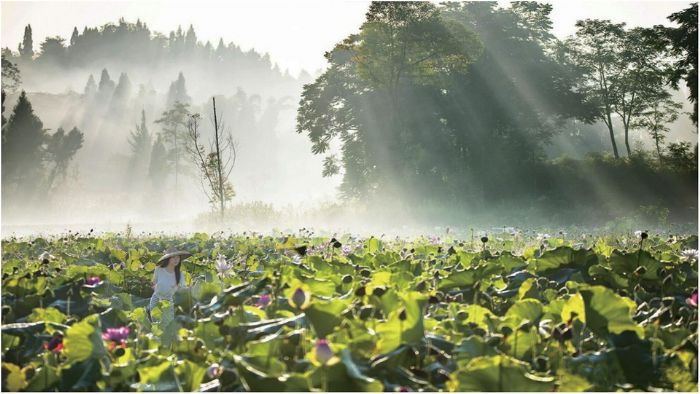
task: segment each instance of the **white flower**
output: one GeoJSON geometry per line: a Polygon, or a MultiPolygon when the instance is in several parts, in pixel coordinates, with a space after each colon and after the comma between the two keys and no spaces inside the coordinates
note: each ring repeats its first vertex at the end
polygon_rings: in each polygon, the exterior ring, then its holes
{"type": "Polygon", "coordinates": [[[212,379],[216,378],[220,376],[223,370],[223,368],[217,363],[215,363],[210,366],[209,366],[207,370],[207,374],[210,379],[212,379]]]}
{"type": "Polygon", "coordinates": [[[226,260],[225,256],[221,254],[219,254],[215,263],[215,267],[219,275],[225,275],[230,271],[231,267],[231,266],[226,260]]]}
{"type": "Polygon", "coordinates": [[[538,233],[537,236],[537,240],[545,240],[551,237],[549,236],[551,235],[544,233],[546,234],[538,233]]]}
{"type": "Polygon", "coordinates": [[[634,233],[636,237],[640,237],[642,233],[641,229],[634,232],[634,233]]]}
{"type": "Polygon", "coordinates": [[[681,252],[681,254],[686,260],[690,260],[694,258],[698,259],[698,250],[694,249],[686,249],[681,252]]]}
{"type": "Polygon", "coordinates": [[[56,258],[47,251],[45,251],[39,256],[39,260],[44,260],[53,259],[56,258]]]}
{"type": "Polygon", "coordinates": [[[300,265],[301,263],[301,257],[299,255],[295,255],[294,257],[293,255],[293,263],[297,265],[300,265]]]}

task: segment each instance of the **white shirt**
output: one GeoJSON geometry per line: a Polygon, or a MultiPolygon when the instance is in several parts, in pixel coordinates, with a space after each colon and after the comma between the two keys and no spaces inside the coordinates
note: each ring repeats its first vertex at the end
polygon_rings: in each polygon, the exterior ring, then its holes
{"type": "Polygon", "coordinates": [[[155,282],[156,282],[154,294],[157,298],[172,300],[174,294],[177,289],[176,283],[175,272],[170,272],[166,269],[161,267],[156,267],[154,274],[155,276],[155,282]]]}

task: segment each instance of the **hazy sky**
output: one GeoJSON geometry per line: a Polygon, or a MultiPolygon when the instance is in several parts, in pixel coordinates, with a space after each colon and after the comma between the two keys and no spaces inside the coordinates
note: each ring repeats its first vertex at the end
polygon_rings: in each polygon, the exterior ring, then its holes
{"type": "MultiPolygon", "coordinates": [[[[75,25],[81,32],[84,26],[99,26],[109,22],[115,22],[122,16],[132,23],[138,18],[146,22],[151,29],[165,34],[181,25],[185,27],[192,23],[200,41],[210,40],[215,46],[221,36],[227,43],[233,41],[245,49],[254,48],[261,52],[269,52],[272,59],[283,69],[288,68],[295,76],[302,68],[312,71],[325,66],[324,52],[331,49],[333,45],[358,28],[363,20],[369,1],[333,0],[247,0],[243,1],[68,1],[2,1],[0,45],[16,50],[26,24],[32,24],[35,51],[46,36],[60,35],[68,40],[75,25]]],[[[669,14],[687,7],[691,3],[686,1],[570,1],[554,1],[553,19],[555,35],[562,37],[573,33],[575,20],[589,18],[609,19],[635,26],[650,26],[654,24],[670,24],[666,18],[669,14]]]]}

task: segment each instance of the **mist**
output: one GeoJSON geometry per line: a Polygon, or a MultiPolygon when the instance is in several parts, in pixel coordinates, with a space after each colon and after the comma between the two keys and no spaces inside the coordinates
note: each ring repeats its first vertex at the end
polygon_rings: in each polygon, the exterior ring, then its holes
{"type": "MultiPolygon", "coordinates": [[[[425,87],[399,87],[410,123],[421,130],[438,130],[450,116],[473,128],[459,143],[473,150],[465,161],[467,169],[437,160],[442,142],[425,131],[413,140],[366,132],[374,150],[358,160],[376,160],[361,170],[349,169],[347,142],[353,138],[330,134],[314,141],[320,130],[304,129],[300,120],[304,93],[335,71],[329,60],[328,68],[293,74],[254,49],[243,49],[234,42],[198,40],[196,26],[172,26],[172,31],[153,31],[140,20],[119,20],[103,26],[78,26],[71,37],[56,37],[33,43],[32,56],[9,50],[19,43],[2,41],[3,56],[16,64],[21,80],[17,88],[6,91],[3,116],[9,119],[22,90],[48,133],[76,128],[83,132],[83,142],[65,170],[65,176],[44,194],[30,194],[23,178],[16,194],[3,190],[2,235],[75,230],[122,231],[128,224],[138,232],[167,231],[293,231],[310,226],[331,233],[355,232],[400,235],[445,231],[449,226],[467,234],[467,229],[512,226],[527,228],[605,228],[624,218],[627,231],[643,225],[667,229],[695,226],[697,211],[697,168],[681,175],[664,172],[651,176],[634,167],[626,174],[582,164],[586,157],[611,153],[607,127],[600,120],[578,121],[583,115],[558,107],[563,96],[547,96],[536,82],[523,84],[513,95],[519,102],[507,102],[508,90],[498,75],[486,75],[497,64],[500,73],[525,81],[532,77],[513,58],[499,57],[508,50],[487,27],[474,27],[486,54],[473,57],[465,75],[452,79],[472,88],[497,91],[488,102],[512,113],[512,125],[527,125],[501,139],[479,138],[484,129],[501,127],[497,117],[479,110],[480,103],[466,91],[456,94],[457,105],[434,97],[425,87]],[[223,220],[205,194],[200,170],[190,156],[181,151],[176,175],[171,168],[161,177],[148,170],[152,145],[165,126],[159,121],[175,102],[187,103],[189,114],[200,114],[204,142],[214,138],[212,97],[216,99],[218,115],[236,143],[236,160],[229,180],[235,192],[223,220]],[[149,134],[148,147],[138,165],[130,138],[143,122],[149,134]],[[539,160],[554,160],[558,172],[534,163],[527,172],[544,185],[534,187],[516,170],[518,159],[527,164],[539,160]],[[437,113],[454,104],[456,114],[440,114],[438,123],[423,117],[425,108],[437,113]],[[328,171],[329,162],[320,152],[346,160],[342,171],[328,171]],[[591,193],[577,199],[566,192],[568,181],[591,193]],[[482,186],[480,174],[489,182],[502,178],[504,183],[482,186]],[[570,200],[550,194],[554,184],[570,200]],[[400,168],[409,156],[417,161],[414,167],[400,168]],[[566,180],[556,181],[568,172],[576,173],[566,180]],[[580,203],[574,212],[569,209],[573,200],[580,203]],[[486,141],[490,149],[474,149],[486,141]],[[658,192],[661,183],[669,192],[658,192]],[[602,211],[597,201],[606,201],[602,211]],[[356,178],[353,171],[365,172],[356,178]]],[[[697,153],[697,129],[686,113],[693,111],[686,86],[666,89],[681,106],[681,115],[668,124],[665,144],[688,141],[697,153]]],[[[377,97],[364,98],[347,130],[391,130],[386,103],[377,97]]],[[[654,152],[654,141],[647,132],[633,131],[630,141],[636,152],[654,152]]],[[[623,141],[622,122],[616,119],[617,139],[623,141]]],[[[466,157],[466,148],[460,148],[458,157],[466,157]]],[[[328,114],[310,122],[325,122],[328,114]]],[[[329,129],[337,126],[337,119],[327,125],[329,129]]],[[[456,12],[445,19],[463,17],[456,12]]]]}

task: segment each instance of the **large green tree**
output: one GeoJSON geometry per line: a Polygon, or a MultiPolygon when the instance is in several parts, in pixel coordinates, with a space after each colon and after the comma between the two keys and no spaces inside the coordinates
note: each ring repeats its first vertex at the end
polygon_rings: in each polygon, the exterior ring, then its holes
{"type": "Polygon", "coordinates": [[[597,108],[596,115],[605,124],[608,129],[614,156],[619,159],[619,154],[616,141],[613,118],[615,110],[615,88],[621,86],[624,71],[620,64],[620,53],[624,47],[624,40],[625,36],[624,23],[616,24],[606,20],[592,20],[588,19],[576,22],[577,31],[576,35],[568,40],[567,45],[573,55],[574,61],[583,69],[586,76],[579,88],[597,108]]]}
{"type": "Polygon", "coordinates": [[[587,96],[589,102],[595,105],[597,117],[608,128],[614,156],[620,158],[615,137],[615,130],[618,120],[622,125],[625,146],[628,156],[632,155],[629,139],[630,131],[639,118],[652,107],[663,108],[656,105],[659,98],[659,92],[666,90],[668,78],[671,67],[664,41],[655,29],[640,28],[626,29],[624,23],[616,24],[606,20],[588,20],[578,21],[576,35],[568,40],[568,48],[573,60],[583,71],[584,78],[580,79],[579,90],[587,96]]]}
{"type": "Polygon", "coordinates": [[[29,194],[34,193],[43,181],[43,145],[48,137],[42,122],[36,115],[24,91],[22,91],[10,117],[2,131],[2,177],[3,189],[10,193],[17,191],[20,185],[29,194]]]}
{"type": "Polygon", "coordinates": [[[697,88],[698,74],[698,3],[693,3],[691,6],[681,11],[671,14],[668,19],[680,25],[676,28],[662,28],[664,34],[670,42],[673,52],[678,58],[674,66],[674,70],[670,77],[670,81],[676,88],[681,79],[685,80],[689,93],[688,99],[693,103],[694,107],[691,118],[695,124],[697,124],[698,114],[698,107],[697,102],[698,92],[697,88]]]}
{"type": "MultiPolygon", "coordinates": [[[[467,65],[480,55],[480,45],[474,34],[458,24],[445,20],[437,7],[430,3],[418,2],[393,3],[389,2],[373,2],[359,33],[351,35],[325,55],[330,64],[329,69],[312,84],[305,86],[298,115],[297,132],[307,132],[313,144],[312,151],[317,154],[328,154],[331,140],[338,138],[342,143],[342,166],[345,172],[341,192],[349,198],[377,190],[380,184],[386,188],[408,183],[411,163],[403,160],[412,155],[411,150],[418,148],[410,135],[415,132],[415,124],[409,124],[407,118],[411,97],[447,87],[443,77],[452,72],[465,72],[467,65]]],[[[325,160],[324,175],[334,175],[340,168],[333,155],[328,155],[325,160]]]]}
{"type": "Polygon", "coordinates": [[[331,67],[312,83],[305,86],[297,118],[297,131],[309,135],[313,153],[324,154],[324,176],[342,173],[341,193],[346,197],[362,197],[375,192],[401,193],[402,201],[431,198],[465,201],[473,197],[485,201],[498,196],[542,157],[542,146],[556,130],[562,119],[575,116],[590,117],[580,95],[572,91],[575,66],[557,59],[558,44],[551,34],[550,5],[520,2],[510,9],[498,9],[494,3],[473,2],[451,3],[439,7],[429,3],[398,3],[373,3],[359,32],[350,36],[325,55],[331,67]],[[507,161],[495,161],[493,157],[508,157],[507,161]]]}

